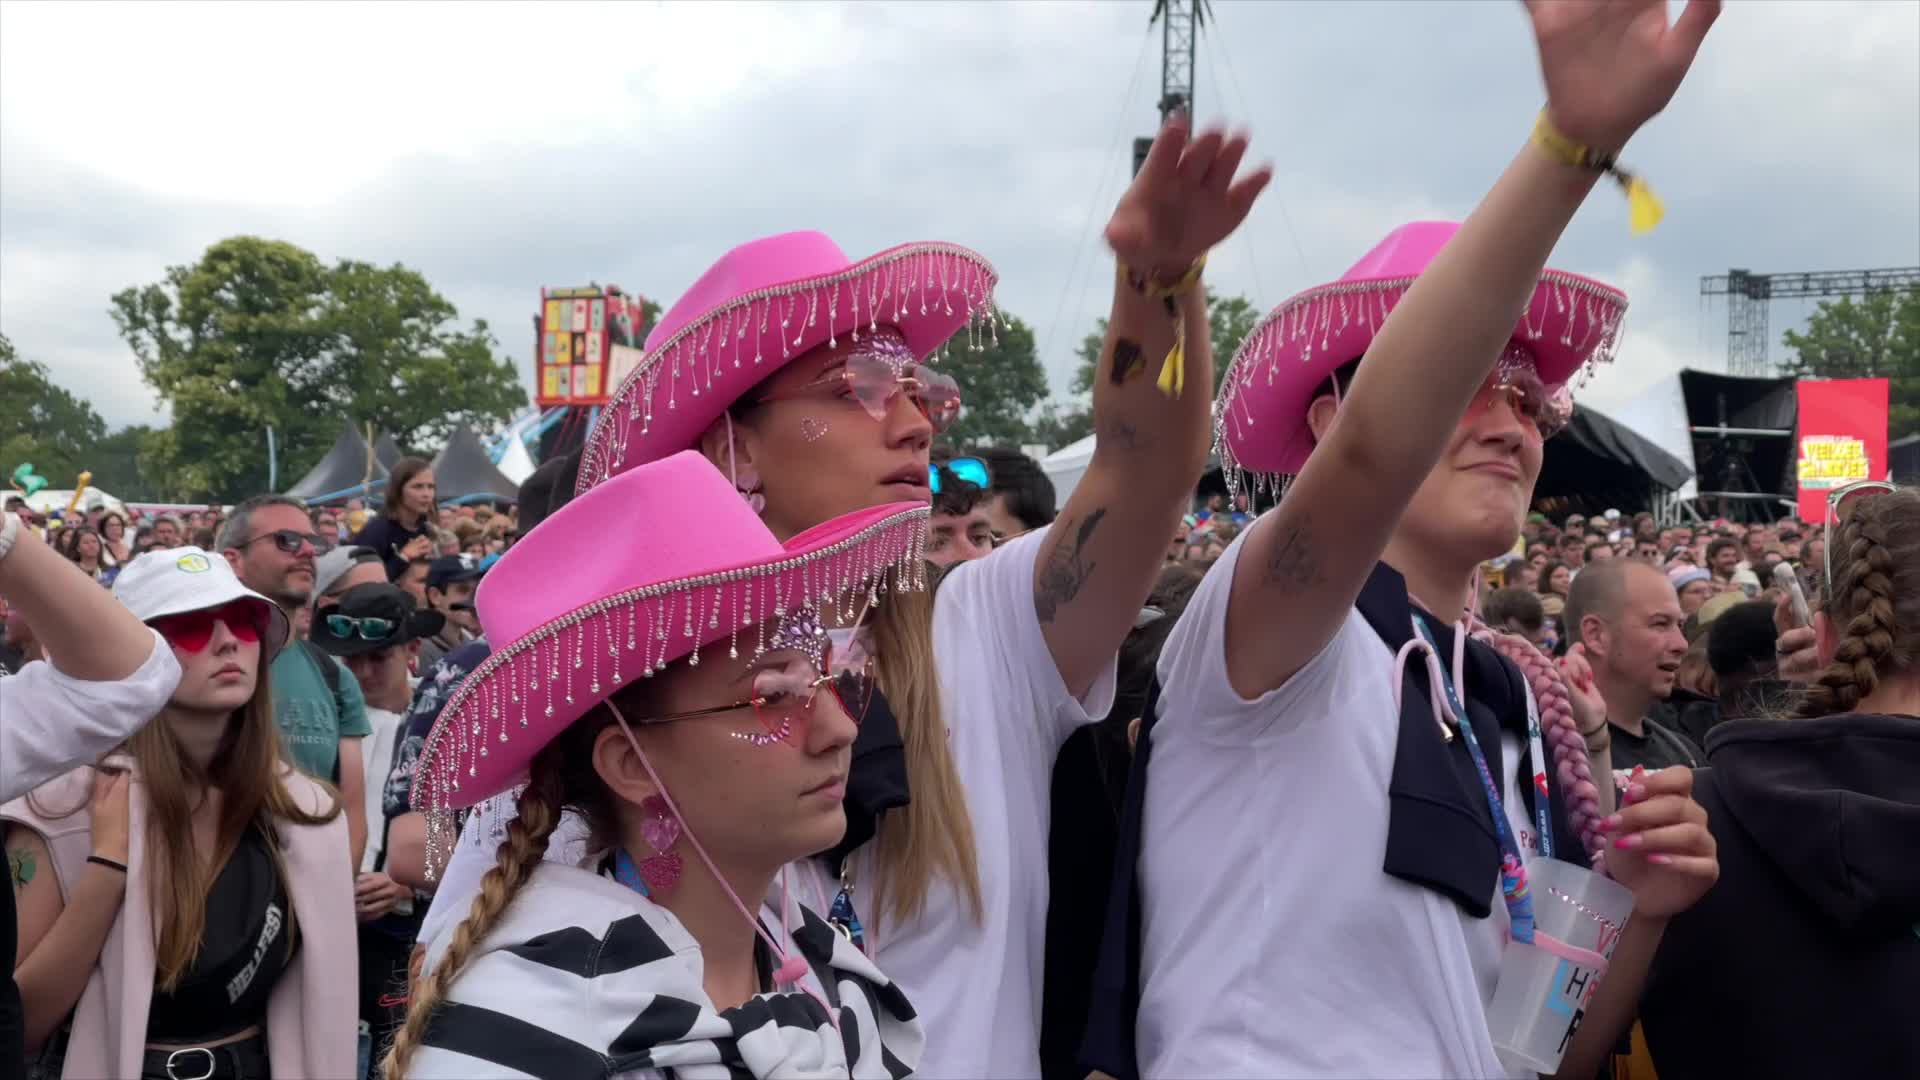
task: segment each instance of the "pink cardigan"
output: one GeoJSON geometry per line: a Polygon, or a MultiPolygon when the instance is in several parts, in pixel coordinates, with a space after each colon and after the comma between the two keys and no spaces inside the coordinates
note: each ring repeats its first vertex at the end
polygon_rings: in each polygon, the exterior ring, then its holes
{"type": "MultiPolygon", "coordinates": [[[[296,956],[271,993],[265,1030],[274,1080],[338,1080],[354,1073],[357,1051],[357,926],[353,903],[353,872],[344,813],[323,826],[281,826],[291,905],[301,939],[296,956]]],[[[63,1072],[64,1078],[131,1077],[140,1073],[155,972],[156,933],[152,919],[145,847],[147,803],[142,782],[135,778],[130,795],[130,855],[126,897],[74,1012],[63,1072]]],[[[80,812],[52,820],[37,813],[24,797],[0,807],[0,820],[30,827],[47,840],[64,901],[91,851],[90,816],[85,810],[94,772],[84,766],[45,784],[33,795],[42,807],[56,813],[78,805],[80,812]]],[[[297,801],[318,813],[333,801],[329,789],[291,770],[283,778],[297,801]]]]}

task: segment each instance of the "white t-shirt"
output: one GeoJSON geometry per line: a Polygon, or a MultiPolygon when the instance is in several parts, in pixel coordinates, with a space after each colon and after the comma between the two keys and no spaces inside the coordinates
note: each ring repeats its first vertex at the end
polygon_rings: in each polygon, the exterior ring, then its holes
{"type": "Polygon", "coordinates": [[[368,835],[359,871],[363,873],[372,871],[379,865],[384,849],[386,835],[383,799],[386,779],[391,769],[395,742],[404,722],[401,714],[368,705],[364,712],[372,733],[362,739],[363,766],[365,775],[364,800],[368,835]]]}
{"type": "MultiPolygon", "coordinates": [[[[878,912],[859,909],[877,966],[901,987],[923,1021],[928,1042],[916,1074],[938,1080],[1040,1076],[1039,1033],[1048,889],[1047,869],[1051,776],[1059,750],[1074,730],[1105,715],[1114,701],[1115,667],[1110,661],[1082,701],[1070,693],[1048,649],[1033,603],[1034,568],[1047,531],[1041,529],[947,573],[936,594],[934,645],[952,753],[966,796],[977,851],[984,918],[977,925],[959,894],[943,882],[936,883],[918,920],[895,927],[878,912]]],[[[864,851],[855,857],[855,873],[872,873],[864,851]]]]}
{"type": "MultiPolygon", "coordinates": [[[[1390,786],[1398,735],[1391,651],[1358,611],[1352,611],[1329,645],[1279,689],[1247,702],[1230,688],[1225,665],[1226,612],[1241,541],[1236,541],[1203,580],[1166,644],[1158,668],[1163,690],[1144,809],[1140,866],[1144,929],[1136,1052],[1145,1077],[1475,1077],[1532,1075],[1503,1067],[1491,1043],[1483,1010],[1492,998],[1508,924],[1496,877],[1488,883],[1494,915],[1474,920],[1443,896],[1384,873],[1390,786]]],[[[1529,851],[1534,833],[1509,769],[1504,769],[1506,816],[1529,851]]],[[[1504,736],[1504,761],[1518,761],[1518,740],[1504,736]]]]}

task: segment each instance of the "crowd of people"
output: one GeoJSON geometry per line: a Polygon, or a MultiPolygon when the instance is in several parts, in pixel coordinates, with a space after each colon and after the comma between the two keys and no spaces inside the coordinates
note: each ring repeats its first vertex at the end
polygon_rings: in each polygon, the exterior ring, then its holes
{"type": "Polygon", "coordinates": [[[1569,388],[1616,347],[1625,296],[1545,262],[1618,150],[1675,93],[1718,5],[1576,0],[1530,7],[1550,104],[1530,139],[1466,222],[1404,225],[1333,282],[1280,303],[1230,359],[1213,401],[1204,258],[1242,223],[1270,174],[1241,168],[1246,136],[1165,127],[1105,230],[1119,265],[1092,397],[1098,449],[1065,503],[1023,454],[942,444],[965,394],[929,357],[993,333],[993,267],[957,244],[915,242],[852,260],[821,232],[782,233],[730,249],[667,311],[581,448],[540,464],[509,509],[445,506],[425,460],[400,461],[376,506],[313,507],[280,494],[146,523],[102,509],[56,523],[0,514],[0,577],[15,672],[0,679],[0,824],[12,881],[0,918],[15,963],[0,999],[0,1068],[38,1078],[711,1077],[1649,1076],[1915,1075],[1920,1048],[1906,1005],[1920,962],[1920,493],[1875,481],[1835,490],[1822,520],[1746,527],[1530,514],[1543,446],[1568,419],[1569,388]],[[1195,504],[1211,445],[1230,490],[1195,504]]]}

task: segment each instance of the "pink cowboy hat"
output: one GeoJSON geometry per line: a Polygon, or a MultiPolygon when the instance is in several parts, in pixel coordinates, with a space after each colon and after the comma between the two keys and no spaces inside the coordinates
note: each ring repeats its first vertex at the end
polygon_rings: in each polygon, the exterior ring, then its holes
{"type": "Polygon", "coordinates": [[[855,340],[885,324],[900,331],[915,356],[924,360],[974,320],[990,323],[997,274],[983,257],[958,245],[926,242],[896,246],[855,263],[824,233],[803,230],[764,238],[733,248],[704,273],[649,334],[639,363],[621,382],[586,441],[576,487],[578,493],[622,471],[691,448],[714,422],[746,393],[791,360],[846,333],[855,340]]]}
{"type": "Polygon", "coordinates": [[[697,452],[687,451],[625,473],[569,502],[520,540],[484,577],[474,600],[484,633],[496,649],[456,689],[427,739],[415,773],[422,806],[444,828],[451,810],[471,806],[516,784],[539,749],[631,679],[649,676],[669,663],[711,648],[718,660],[736,659],[743,650],[761,649],[784,615],[861,590],[919,587],[929,508],[917,502],[872,507],[825,522],[782,545],[737,494],[729,480],[697,452]]]}
{"type": "MultiPolygon", "coordinates": [[[[1237,491],[1249,473],[1256,491],[1300,472],[1315,443],[1307,421],[1308,408],[1338,368],[1362,356],[1392,309],[1460,226],[1451,222],[1417,222],[1398,227],[1335,282],[1303,291],[1276,307],[1246,336],[1231,362],[1215,405],[1215,442],[1229,486],[1237,491]]],[[[1593,279],[1549,268],[1544,271],[1511,341],[1532,357],[1542,383],[1558,388],[1584,379],[1597,364],[1611,361],[1627,305],[1625,294],[1593,279]]]]}

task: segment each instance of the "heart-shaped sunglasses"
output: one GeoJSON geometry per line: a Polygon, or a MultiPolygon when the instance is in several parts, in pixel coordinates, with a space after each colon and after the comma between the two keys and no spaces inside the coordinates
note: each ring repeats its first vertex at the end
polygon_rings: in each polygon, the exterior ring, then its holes
{"type": "Polygon", "coordinates": [[[159,617],[149,623],[171,645],[185,652],[198,653],[207,648],[212,638],[216,623],[224,624],[237,640],[248,643],[258,642],[263,635],[268,615],[259,601],[238,599],[221,606],[159,617]]]}

